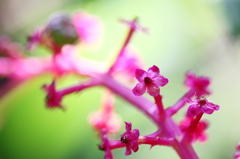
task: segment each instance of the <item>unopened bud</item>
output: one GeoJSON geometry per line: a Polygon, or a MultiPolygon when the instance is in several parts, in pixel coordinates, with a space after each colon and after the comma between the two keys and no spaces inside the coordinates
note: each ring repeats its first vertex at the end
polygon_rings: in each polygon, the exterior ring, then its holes
{"type": "Polygon", "coordinates": [[[67,44],[71,44],[75,43],[78,39],[79,38],[76,30],[72,21],[72,20],[71,16],[65,13],[58,13],[53,16],[50,21],[46,28],[46,31],[52,39],[54,43],[61,46],[67,44]]]}

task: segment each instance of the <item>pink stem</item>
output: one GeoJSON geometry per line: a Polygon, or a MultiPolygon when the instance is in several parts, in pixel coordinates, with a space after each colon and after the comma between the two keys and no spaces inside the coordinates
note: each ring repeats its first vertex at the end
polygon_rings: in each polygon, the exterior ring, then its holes
{"type": "Polygon", "coordinates": [[[76,92],[78,92],[87,88],[93,87],[98,85],[101,84],[97,81],[93,80],[88,83],[86,84],[79,84],[81,85],[71,87],[60,91],[57,91],[63,96],[76,92]]]}
{"type": "Polygon", "coordinates": [[[158,110],[155,105],[145,98],[144,97],[134,96],[131,90],[130,90],[113,79],[109,75],[105,74],[98,75],[98,79],[101,80],[102,85],[103,85],[111,90],[116,94],[117,94],[130,103],[138,109],[144,113],[157,124],[159,128],[161,128],[166,131],[169,135],[175,138],[173,146],[174,148],[182,159],[198,159],[198,157],[193,148],[192,145],[181,143],[175,136],[179,136],[180,132],[181,132],[179,128],[169,116],[166,117],[166,121],[163,123],[159,123],[160,119],[158,114],[159,114],[158,110]]]}
{"type": "Polygon", "coordinates": [[[188,128],[188,129],[185,134],[182,140],[184,142],[192,143],[190,142],[192,142],[193,134],[195,130],[197,127],[197,126],[203,115],[203,113],[201,113],[194,118],[192,120],[188,128]]]}
{"type": "Polygon", "coordinates": [[[192,89],[191,89],[185,94],[183,94],[185,95],[176,102],[178,103],[176,103],[172,106],[166,109],[168,115],[169,114],[171,116],[172,116],[178,112],[185,104],[186,103],[186,99],[190,99],[193,95],[194,97],[195,91],[192,89]]]}
{"type": "Polygon", "coordinates": [[[162,97],[163,96],[159,95],[154,97],[156,105],[157,105],[159,111],[160,119],[161,117],[163,121],[165,117],[165,112],[164,107],[162,101],[162,97]]]}
{"type": "MultiPolygon", "coordinates": [[[[130,26],[130,28],[126,38],[123,44],[123,45],[120,50],[115,62],[114,63],[109,70],[110,73],[113,72],[115,65],[116,64],[118,59],[119,59],[119,57],[123,56],[123,54],[127,45],[128,45],[132,37],[134,32],[135,32],[136,28],[134,26],[130,26]]],[[[135,24],[136,22],[137,24],[137,20],[139,19],[136,18],[131,22],[135,24]]]]}

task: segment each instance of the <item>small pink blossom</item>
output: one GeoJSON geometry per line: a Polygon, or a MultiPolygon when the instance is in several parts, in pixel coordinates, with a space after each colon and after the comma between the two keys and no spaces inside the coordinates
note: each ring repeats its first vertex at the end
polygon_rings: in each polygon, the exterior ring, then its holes
{"type": "Polygon", "coordinates": [[[55,85],[55,81],[53,81],[49,86],[45,85],[44,84],[43,88],[47,93],[46,99],[46,103],[48,108],[62,108],[63,110],[63,106],[61,104],[62,97],[56,90],[55,85]]]}
{"type": "Polygon", "coordinates": [[[195,116],[201,113],[202,112],[207,114],[211,114],[215,111],[219,110],[220,107],[219,106],[214,104],[210,102],[208,102],[208,101],[204,96],[200,96],[202,97],[199,97],[195,100],[187,100],[187,101],[190,105],[187,111],[189,115],[194,116],[195,116]]]}
{"type": "Polygon", "coordinates": [[[138,145],[138,139],[140,134],[138,129],[136,129],[132,130],[132,124],[129,122],[125,122],[126,133],[125,131],[125,133],[121,135],[121,139],[120,139],[122,143],[126,144],[126,150],[125,155],[131,155],[132,151],[137,152],[139,148],[138,145]]]}
{"type": "Polygon", "coordinates": [[[106,93],[104,97],[103,102],[99,111],[91,113],[88,118],[88,119],[90,123],[94,128],[96,130],[100,132],[104,129],[108,133],[116,133],[120,129],[121,123],[120,125],[121,117],[114,112],[114,99],[112,94],[108,93],[106,93]]]}
{"type": "Polygon", "coordinates": [[[32,51],[36,48],[35,47],[41,44],[41,39],[43,35],[44,31],[43,33],[44,30],[39,28],[37,29],[29,36],[28,35],[28,40],[27,38],[28,42],[26,48],[28,51],[32,51]]]}
{"type": "Polygon", "coordinates": [[[236,153],[235,151],[234,158],[235,159],[240,159],[240,152],[238,150],[236,153]]]}
{"type": "Polygon", "coordinates": [[[102,36],[103,31],[103,27],[101,21],[99,17],[92,15],[84,11],[82,11],[75,13],[73,16],[73,22],[75,27],[77,31],[81,41],[85,44],[89,45],[90,44],[95,44],[99,41],[102,36]]]}
{"type": "Polygon", "coordinates": [[[164,86],[168,83],[168,79],[160,75],[160,71],[158,67],[154,65],[153,66],[149,68],[147,72],[141,69],[137,69],[135,72],[135,75],[137,79],[140,83],[139,83],[134,87],[132,91],[136,96],[140,96],[144,94],[146,91],[147,89],[147,94],[148,92],[151,96],[155,96],[159,95],[160,91],[160,88],[158,87],[162,87],[164,86]]]}
{"type": "Polygon", "coordinates": [[[22,53],[20,48],[21,48],[19,44],[15,42],[12,41],[9,37],[5,36],[0,36],[0,58],[3,54],[4,57],[8,57],[12,59],[18,59],[24,57],[23,53],[22,53]]]}
{"type": "Polygon", "coordinates": [[[143,65],[142,59],[141,59],[138,51],[132,47],[127,46],[124,50],[123,54],[121,54],[120,58],[119,56],[113,68],[114,72],[114,75],[123,75],[125,79],[126,78],[130,80],[128,81],[132,81],[135,76],[135,70],[141,68],[143,65]]]}
{"type": "Polygon", "coordinates": [[[210,84],[210,79],[206,77],[201,76],[197,77],[194,72],[190,71],[189,70],[186,74],[186,77],[184,82],[186,86],[191,88],[195,90],[196,96],[198,96],[198,97],[206,94],[209,95],[210,93],[209,89],[208,91],[208,87],[210,84]]]}
{"type": "Polygon", "coordinates": [[[75,65],[77,63],[78,57],[76,53],[76,51],[73,45],[65,45],[61,48],[61,52],[57,53],[53,58],[52,65],[52,70],[56,75],[60,76],[66,73],[73,72],[74,72],[76,68],[75,65]]]}
{"type": "Polygon", "coordinates": [[[238,143],[236,147],[236,151],[237,150],[234,155],[234,159],[240,159],[240,143],[238,143]]]}
{"type": "MultiPolygon", "coordinates": [[[[208,135],[205,133],[207,132],[205,132],[209,125],[208,122],[203,120],[204,121],[200,121],[197,126],[193,134],[193,141],[199,140],[200,142],[204,142],[208,139],[208,135]]],[[[185,119],[180,122],[179,126],[182,132],[186,132],[188,129],[188,128],[190,125],[192,118],[188,116],[185,119]]]]}

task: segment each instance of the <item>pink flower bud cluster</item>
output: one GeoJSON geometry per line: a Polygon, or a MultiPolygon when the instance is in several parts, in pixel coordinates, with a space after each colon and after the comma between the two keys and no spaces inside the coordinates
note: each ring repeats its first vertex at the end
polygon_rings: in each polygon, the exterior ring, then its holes
{"type": "MultiPolygon", "coordinates": [[[[28,39],[28,43],[27,48],[31,50],[39,44],[49,49],[51,53],[48,57],[42,57],[30,58],[23,55],[17,45],[5,38],[0,38],[0,51],[4,56],[0,58],[0,76],[17,80],[25,81],[35,76],[48,72],[52,73],[54,77],[51,84],[42,86],[46,94],[46,108],[58,108],[66,110],[67,104],[62,105],[62,100],[66,95],[79,92],[92,87],[99,86],[104,90],[102,103],[99,108],[88,116],[88,120],[100,139],[99,149],[105,152],[104,159],[113,159],[114,157],[112,150],[120,148],[126,148],[125,155],[130,155],[134,152],[139,152],[141,143],[151,147],[156,146],[167,146],[173,148],[181,159],[198,159],[198,156],[193,146],[194,141],[205,142],[208,138],[206,131],[209,126],[208,122],[202,119],[203,114],[211,114],[215,111],[219,110],[220,106],[212,103],[205,97],[211,93],[209,92],[210,79],[206,77],[196,75],[190,71],[186,73],[186,77],[184,83],[188,88],[187,92],[173,105],[167,108],[164,107],[163,98],[160,90],[169,83],[169,79],[160,74],[160,70],[156,64],[146,70],[148,71],[143,70],[144,66],[140,56],[136,50],[132,50],[129,44],[135,32],[138,31],[147,32],[146,28],[140,26],[137,17],[130,21],[126,20],[121,20],[122,23],[127,24],[128,28],[128,33],[113,63],[108,67],[98,62],[81,57],[78,53],[85,49],[82,47],[92,47],[99,39],[102,35],[102,26],[99,18],[86,12],[82,11],[72,15],[66,15],[56,16],[46,24],[36,30],[28,39]],[[125,122],[125,132],[118,136],[115,140],[111,139],[113,135],[120,131],[122,121],[121,116],[116,113],[114,108],[115,104],[114,100],[115,96],[119,96],[149,118],[156,126],[156,131],[146,135],[140,133],[141,129],[132,129],[132,122],[125,122]],[[73,74],[84,78],[84,81],[66,88],[59,90],[56,87],[58,79],[69,74],[73,74]],[[179,124],[173,120],[173,116],[188,103],[187,115],[179,124]],[[133,81],[134,77],[138,82],[132,89],[126,82],[133,81]],[[150,99],[144,97],[146,92],[153,98],[154,102],[150,99]],[[123,80],[127,78],[131,80],[123,80]]],[[[240,158],[237,152],[236,157],[240,158]]]]}

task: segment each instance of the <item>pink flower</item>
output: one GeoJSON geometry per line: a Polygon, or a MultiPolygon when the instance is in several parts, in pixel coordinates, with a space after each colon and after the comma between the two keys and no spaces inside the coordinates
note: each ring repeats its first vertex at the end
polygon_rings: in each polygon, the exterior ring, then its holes
{"type": "Polygon", "coordinates": [[[219,110],[220,107],[219,106],[214,104],[210,102],[208,102],[208,100],[203,96],[200,97],[195,100],[189,100],[191,101],[187,100],[187,101],[190,105],[187,111],[189,115],[194,116],[195,116],[201,113],[202,112],[207,114],[211,114],[215,111],[219,110]]]}
{"type": "Polygon", "coordinates": [[[196,96],[201,96],[207,94],[207,95],[210,94],[210,90],[209,92],[208,87],[210,83],[210,79],[206,77],[201,76],[197,77],[192,71],[188,71],[186,74],[186,77],[184,82],[186,86],[187,86],[195,90],[196,94],[196,96]]]}
{"type": "MultiPolygon", "coordinates": [[[[204,142],[208,139],[208,135],[205,132],[208,127],[208,125],[209,125],[207,121],[200,121],[197,126],[193,134],[193,141],[199,140],[200,142],[204,142]]],[[[182,132],[186,132],[188,129],[188,128],[190,125],[192,118],[190,117],[186,117],[185,119],[180,122],[179,126],[182,132]]]]}
{"type": "Polygon", "coordinates": [[[234,159],[240,159],[240,143],[238,143],[236,149],[237,150],[234,155],[234,159]]]}
{"type": "Polygon", "coordinates": [[[74,72],[76,68],[75,65],[76,64],[78,59],[76,51],[73,45],[65,45],[61,48],[61,52],[60,52],[54,56],[52,63],[52,70],[56,75],[60,76],[66,73],[73,72],[74,72]]]}
{"type": "Polygon", "coordinates": [[[93,127],[96,130],[100,132],[104,129],[108,133],[115,133],[119,131],[121,124],[120,126],[121,117],[114,112],[114,99],[112,94],[110,93],[106,93],[104,96],[103,103],[99,111],[91,113],[88,118],[88,119],[90,123],[93,127]]]}
{"type": "Polygon", "coordinates": [[[137,152],[139,148],[138,145],[138,139],[140,134],[138,129],[134,129],[132,132],[132,124],[129,122],[125,122],[126,133],[125,131],[125,133],[121,135],[121,139],[120,139],[122,143],[126,144],[126,150],[125,155],[131,155],[132,151],[137,152]]]}
{"type": "Polygon", "coordinates": [[[17,43],[12,41],[9,37],[5,36],[0,36],[0,58],[3,54],[4,57],[8,57],[12,59],[18,59],[24,57],[23,53],[22,53],[20,48],[22,47],[17,43]]]}
{"type": "Polygon", "coordinates": [[[135,76],[135,70],[141,68],[143,65],[143,63],[140,57],[139,52],[135,49],[131,47],[127,46],[124,50],[123,54],[120,55],[122,56],[119,56],[115,64],[114,65],[113,69],[114,71],[114,75],[123,75],[126,80],[126,78],[129,79],[131,82],[135,76]]]}
{"type": "Polygon", "coordinates": [[[148,92],[151,96],[155,96],[159,95],[160,91],[159,87],[163,87],[164,86],[168,83],[168,79],[160,75],[160,71],[158,67],[154,65],[153,66],[149,68],[147,72],[143,70],[139,69],[138,68],[135,72],[135,75],[137,79],[140,83],[139,83],[134,87],[132,91],[136,96],[140,96],[144,94],[146,91],[147,89],[147,94],[148,92]]]}
{"type": "Polygon", "coordinates": [[[37,29],[29,36],[28,35],[28,40],[27,38],[28,42],[26,48],[29,52],[30,51],[34,50],[36,46],[37,46],[41,43],[41,39],[43,35],[44,31],[43,33],[44,30],[39,28],[37,29]]]}
{"type": "Polygon", "coordinates": [[[47,93],[46,99],[46,103],[48,108],[62,108],[63,110],[63,107],[60,102],[61,102],[62,97],[57,91],[56,93],[55,82],[54,80],[51,84],[52,85],[46,86],[48,85],[44,85],[43,88],[47,93]]]}
{"type": "Polygon", "coordinates": [[[99,41],[102,36],[103,28],[102,24],[100,20],[97,16],[92,15],[84,11],[81,11],[73,15],[73,22],[75,27],[77,31],[81,41],[85,44],[89,45],[90,44],[95,44],[99,41]]]}

